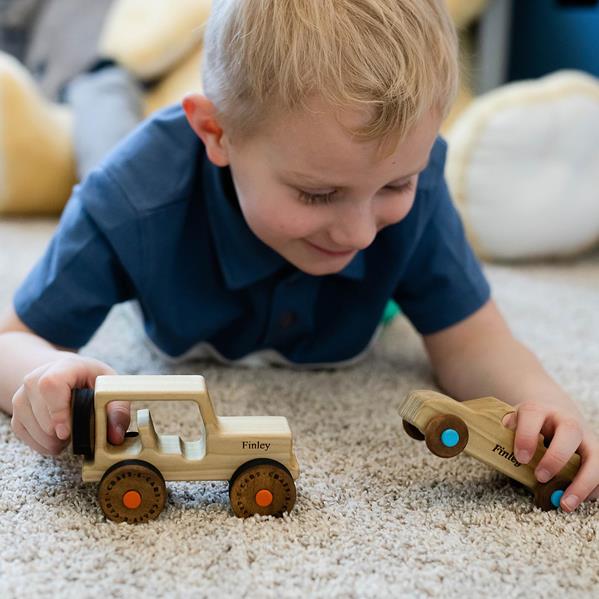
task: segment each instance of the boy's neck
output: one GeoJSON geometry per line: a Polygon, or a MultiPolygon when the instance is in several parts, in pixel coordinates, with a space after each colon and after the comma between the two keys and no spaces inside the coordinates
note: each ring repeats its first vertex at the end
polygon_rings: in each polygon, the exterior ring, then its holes
{"type": "Polygon", "coordinates": [[[234,208],[241,214],[241,209],[239,203],[237,195],[232,178],[230,168],[231,167],[228,166],[219,168],[220,175],[224,193],[226,197],[234,208]]]}

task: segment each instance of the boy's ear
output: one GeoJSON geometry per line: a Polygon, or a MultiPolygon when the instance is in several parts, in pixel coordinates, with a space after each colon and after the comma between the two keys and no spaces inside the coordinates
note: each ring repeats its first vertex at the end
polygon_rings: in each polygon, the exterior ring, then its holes
{"type": "Polygon", "coordinates": [[[188,121],[190,125],[195,132],[202,140],[205,146],[207,155],[211,162],[217,166],[225,167],[229,164],[228,154],[224,139],[223,130],[216,119],[216,108],[213,103],[204,96],[200,94],[187,94],[182,101],[182,105],[188,121]]]}

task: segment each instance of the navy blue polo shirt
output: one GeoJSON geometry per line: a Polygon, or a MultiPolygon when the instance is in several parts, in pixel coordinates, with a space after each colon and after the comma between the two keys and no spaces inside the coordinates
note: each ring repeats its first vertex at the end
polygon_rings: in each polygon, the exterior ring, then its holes
{"type": "Polygon", "coordinates": [[[352,361],[368,347],[375,334],[387,301],[393,297],[421,335],[436,332],[461,320],[479,308],[489,299],[490,288],[464,235],[462,224],[450,199],[443,174],[447,144],[440,138],[435,141],[428,166],[420,176],[414,205],[404,220],[380,231],[370,246],[359,252],[342,272],[317,277],[301,272],[252,234],[239,208],[229,168],[216,167],[208,159],[202,142],[189,126],[179,105],[164,110],[138,127],[84,182],[75,187],[47,250],[14,295],[14,307],[21,320],[40,336],[61,347],[80,348],[89,340],[115,304],[136,299],[147,336],[159,350],[171,357],[187,356],[196,346],[208,347],[225,360],[235,361],[259,351],[278,356],[286,363],[317,365],[352,361]]]}

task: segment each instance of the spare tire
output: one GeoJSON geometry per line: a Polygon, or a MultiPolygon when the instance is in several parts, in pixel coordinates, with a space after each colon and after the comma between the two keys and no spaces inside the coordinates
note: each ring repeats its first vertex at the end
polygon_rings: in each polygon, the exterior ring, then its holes
{"type": "Polygon", "coordinates": [[[86,388],[84,389],[73,389],[72,394],[71,410],[72,414],[72,438],[73,452],[78,455],[84,455],[86,458],[93,459],[94,455],[95,441],[95,421],[94,398],[94,390],[86,388]]]}

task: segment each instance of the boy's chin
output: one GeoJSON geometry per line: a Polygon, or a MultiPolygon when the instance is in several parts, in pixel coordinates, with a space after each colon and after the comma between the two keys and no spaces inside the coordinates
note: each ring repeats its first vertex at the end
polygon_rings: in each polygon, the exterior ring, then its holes
{"type": "Polygon", "coordinates": [[[353,259],[354,255],[350,258],[346,258],[342,260],[301,260],[303,261],[297,260],[289,261],[297,268],[306,274],[314,276],[322,276],[336,274],[342,271],[349,263],[353,259]]]}

